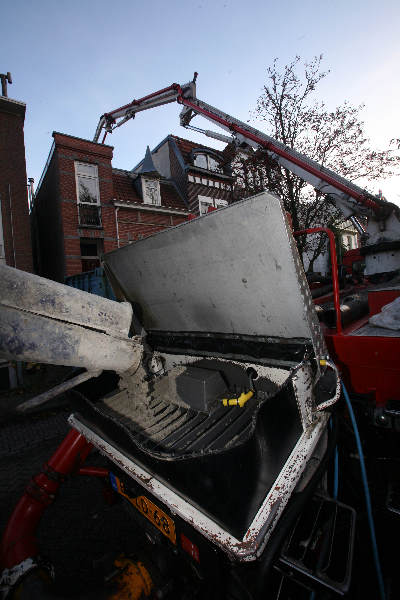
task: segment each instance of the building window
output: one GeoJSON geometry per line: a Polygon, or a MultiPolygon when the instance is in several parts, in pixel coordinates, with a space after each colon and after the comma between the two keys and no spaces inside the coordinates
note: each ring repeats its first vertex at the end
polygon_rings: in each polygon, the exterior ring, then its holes
{"type": "Polygon", "coordinates": [[[97,165],[87,163],[75,162],[75,168],[78,202],[86,204],[99,204],[100,200],[98,176],[98,169],[97,165]]]}
{"type": "Polygon", "coordinates": [[[347,250],[355,249],[357,246],[356,236],[347,234],[348,235],[342,236],[342,241],[347,250]]]}
{"type": "Polygon", "coordinates": [[[78,204],[79,210],[79,225],[83,227],[88,227],[101,228],[101,209],[100,205],[92,205],[80,203],[78,204]]]}
{"type": "Polygon", "coordinates": [[[214,172],[223,173],[223,169],[220,167],[219,163],[215,158],[210,155],[202,153],[196,153],[194,157],[194,165],[203,169],[214,172]]]}
{"type": "Polygon", "coordinates": [[[75,161],[75,167],[77,198],[79,210],[79,222],[80,226],[91,227],[101,227],[101,216],[98,171],[98,166],[92,164],[79,162],[75,161]]]}
{"type": "Polygon", "coordinates": [[[161,203],[160,184],[158,179],[148,179],[142,178],[142,182],[143,202],[147,204],[152,204],[160,207],[161,203]]]}
{"type": "Polygon", "coordinates": [[[199,214],[202,215],[206,214],[209,210],[210,207],[215,209],[223,207],[228,205],[228,202],[225,200],[217,198],[212,198],[204,196],[198,196],[199,200],[199,214]]]}
{"type": "Polygon", "coordinates": [[[100,257],[104,250],[103,245],[103,239],[81,238],[80,241],[81,261],[82,265],[82,272],[90,271],[100,266],[100,257]]]}

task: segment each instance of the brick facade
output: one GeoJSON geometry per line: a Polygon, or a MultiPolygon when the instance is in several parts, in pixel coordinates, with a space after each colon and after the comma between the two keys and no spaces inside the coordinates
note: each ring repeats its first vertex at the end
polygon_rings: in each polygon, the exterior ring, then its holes
{"type": "Polygon", "coordinates": [[[25,104],[6,97],[0,96],[0,220],[0,262],[29,272],[33,271],[30,226],[28,204],[24,136],[25,104]]]}
{"type": "MultiPolygon", "coordinates": [[[[231,202],[231,186],[232,178],[224,173],[212,173],[193,166],[193,149],[198,147],[191,142],[169,135],[157,148],[161,148],[163,158],[158,172],[156,158],[151,172],[145,172],[142,164],[153,164],[149,149],[147,163],[143,160],[133,172],[112,168],[113,147],[54,132],[53,148],[36,194],[32,215],[36,268],[39,274],[60,281],[67,277],[98,266],[101,254],[181,223],[188,218],[189,212],[199,215],[199,195],[231,202]],[[90,170],[94,164],[97,168],[99,204],[85,205],[77,196],[77,178],[76,165],[82,164],[90,170]],[[150,204],[148,198],[143,198],[143,181],[150,177],[157,182],[160,195],[160,204],[150,204]],[[83,218],[87,209],[96,216],[99,222],[88,224],[83,218]],[[162,146],[168,143],[168,149],[162,146]]],[[[153,157],[157,156],[157,150],[153,150],[153,157]]],[[[205,151],[216,152],[204,147],[205,151]]]]}
{"type": "Polygon", "coordinates": [[[106,231],[108,239],[104,246],[105,251],[116,248],[116,234],[113,202],[112,147],[55,132],[53,136],[54,140],[49,162],[36,193],[32,216],[34,236],[34,253],[36,270],[40,275],[62,282],[66,276],[83,272],[81,248],[81,240],[104,238],[106,231]],[[84,226],[80,224],[79,216],[75,167],[75,161],[97,166],[100,200],[99,212],[102,226],[84,226]]]}
{"type": "Polygon", "coordinates": [[[232,200],[232,187],[230,182],[217,181],[213,178],[203,177],[199,177],[198,174],[194,174],[189,173],[189,179],[187,189],[189,208],[192,213],[198,214],[199,210],[199,196],[215,199],[224,200],[230,203],[232,200]],[[200,179],[202,183],[195,182],[200,179]],[[221,184],[227,187],[222,188],[221,184]]]}
{"type": "Polygon", "coordinates": [[[120,207],[118,214],[119,236],[119,241],[121,246],[136,240],[153,234],[157,232],[178,224],[186,220],[186,216],[167,214],[155,214],[150,212],[137,210],[127,209],[120,207]]]}

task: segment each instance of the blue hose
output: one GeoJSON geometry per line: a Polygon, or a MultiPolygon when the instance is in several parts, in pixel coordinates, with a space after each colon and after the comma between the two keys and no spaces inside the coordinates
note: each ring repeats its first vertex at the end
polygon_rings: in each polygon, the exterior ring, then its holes
{"type": "Polygon", "coordinates": [[[366,503],[368,519],[370,531],[373,554],[377,576],[381,600],[385,600],[386,599],[383,579],[376,540],[375,529],[372,511],[370,495],[364,458],[360,437],[354,413],[348,393],[343,382],[342,383],[342,387],[345,399],[351,420],[356,440],[360,463],[361,473],[363,482],[365,499],[366,503]]]}

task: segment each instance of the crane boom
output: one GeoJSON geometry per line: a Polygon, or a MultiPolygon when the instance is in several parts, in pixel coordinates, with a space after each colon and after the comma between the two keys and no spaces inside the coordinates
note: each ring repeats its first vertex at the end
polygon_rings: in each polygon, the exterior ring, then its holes
{"type": "MultiPolygon", "coordinates": [[[[275,139],[196,97],[196,84],[197,72],[194,77],[191,82],[181,85],[176,83],[123,106],[103,115],[100,119],[93,141],[98,142],[102,130],[104,130],[103,144],[107,134],[135,116],[139,112],[176,101],[183,106],[180,116],[180,122],[183,127],[190,128],[190,122],[195,115],[200,115],[230,133],[233,142],[239,146],[244,144],[256,149],[261,149],[281,166],[298,176],[323,194],[327,195],[330,201],[349,219],[358,215],[368,217],[368,225],[366,235],[368,239],[366,246],[372,252],[365,252],[366,256],[374,252],[379,254],[379,264],[383,256],[387,254],[385,245],[390,245],[391,255],[389,262],[385,260],[377,269],[389,271],[397,268],[400,263],[400,209],[395,205],[375,196],[336,173],[275,139]]],[[[208,136],[226,140],[226,136],[211,132],[204,132],[208,136]]],[[[373,272],[374,266],[367,264],[366,274],[373,272]]]]}
{"type": "Polygon", "coordinates": [[[194,81],[181,85],[174,83],[167,87],[138,99],[136,99],[127,104],[102,115],[97,126],[93,141],[98,143],[102,132],[104,129],[104,135],[101,143],[104,143],[107,134],[111,132],[116,128],[120,126],[129,120],[135,118],[136,113],[174,102],[187,96],[192,97],[196,95],[195,80],[194,81]]]}

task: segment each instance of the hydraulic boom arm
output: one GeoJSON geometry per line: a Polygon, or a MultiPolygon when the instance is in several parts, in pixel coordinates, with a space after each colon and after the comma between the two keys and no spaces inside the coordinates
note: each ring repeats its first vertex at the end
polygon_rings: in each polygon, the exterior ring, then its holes
{"type": "MultiPolygon", "coordinates": [[[[98,142],[101,133],[104,128],[103,144],[107,134],[135,116],[138,112],[176,101],[184,106],[180,116],[180,122],[183,127],[190,128],[190,121],[198,114],[230,133],[231,138],[217,133],[197,129],[210,137],[233,142],[239,146],[244,144],[264,151],[280,165],[298,176],[324,194],[341,210],[345,217],[350,218],[361,233],[362,229],[354,216],[359,215],[368,217],[367,244],[373,247],[373,252],[383,252],[377,245],[390,243],[392,251],[394,244],[400,248],[400,211],[397,206],[369,193],[336,173],[260,131],[197,98],[196,93],[196,83],[197,73],[195,73],[193,81],[183,85],[175,84],[123,106],[102,116],[97,127],[94,141],[98,142]]],[[[393,264],[400,262],[400,250],[397,250],[393,264]]],[[[380,270],[393,270],[390,263],[380,270]]]]}

